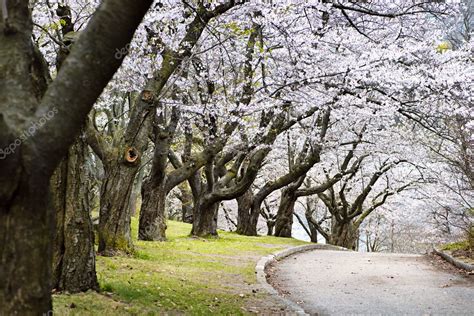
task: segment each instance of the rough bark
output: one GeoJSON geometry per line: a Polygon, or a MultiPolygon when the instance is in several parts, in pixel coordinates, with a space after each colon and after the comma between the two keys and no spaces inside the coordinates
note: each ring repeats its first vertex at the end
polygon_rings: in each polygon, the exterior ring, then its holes
{"type": "Polygon", "coordinates": [[[149,175],[142,188],[142,203],[140,211],[139,232],[138,239],[148,241],[162,241],[166,240],[166,197],[168,193],[166,189],[166,170],[171,142],[179,120],[179,114],[174,107],[171,121],[169,125],[164,128],[164,112],[154,121],[154,128],[155,146],[153,158],[153,164],[149,175]]]}
{"type": "Polygon", "coordinates": [[[62,260],[65,251],[64,238],[65,240],[64,231],[64,227],[66,207],[67,187],[67,179],[68,169],[67,156],[59,165],[53,174],[50,181],[51,201],[51,206],[56,214],[56,226],[54,231],[53,248],[53,257],[52,274],[53,280],[52,282],[53,288],[57,287],[62,271],[62,260]]]}
{"type": "Polygon", "coordinates": [[[280,204],[278,209],[276,222],[275,225],[275,236],[280,237],[291,237],[292,232],[293,216],[294,207],[297,199],[294,189],[290,188],[286,188],[288,189],[283,190],[281,195],[280,204]]]}
{"type": "Polygon", "coordinates": [[[259,212],[259,209],[256,210],[253,206],[254,197],[250,189],[241,196],[236,199],[238,204],[237,230],[236,231],[238,234],[250,236],[257,236],[257,224],[259,212]]]}
{"type": "Polygon", "coordinates": [[[165,232],[167,227],[165,215],[166,199],[167,192],[163,186],[156,186],[152,184],[153,179],[146,179],[143,185],[142,192],[142,205],[140,213],[139,228],[138,238],[141,240],[150,241],[166,241],[166,236],[165,232]]]}
{"type": "Polygon", "coordinates": [[[184,223],[190,223],[190,225],[193,221],[193,198],[192,193],[189,187],[186,182],[184,182],[179,185],[181,206],[182,210],[182,214],[181,218],[184,223]]]}
{"type": "MultiPolygon", "coordinates": [[[[87,145],[81,135],[71,147],[67,154],[53,174],[51,181],[52,205],[56,214],[56,226],[53,253],[53,289],[75,293],[91,289],[98,290],[98,285],[95,267],[95,255],[93,230],[90,215],[90,176],[86,164],[88,152],[87,145]]],[[[71,11],[69,7],[59,5],[56,13],[64,21],[61,32],[63,36],[75,29],[71,17],[71,11]]],[[[67,47],[62,47],[58,53],[56,68],[59,71],[63,62],[68,56],[72,43],[67,47]]]]}
{"type": "Polygon", "coordinates": [[[94,237],[90,212],[88,193],[89,185],[89,177],[84,164],[87,157],[87,145],[80,137],[69,151],[67,156],[56,170],[51,180],[52,203],[56,214],[56,225],[53,258],[53,288],[58,290],[73,293],[90,290],[98,290],[98,285],[95,268],[94,237]]]}
{"type": "Polygon", "coordinates": [[[126,161],[118,164],[117,163],[110,165],[104,162],[104,177],[101,188],[99,220],[99,245],[98,250],[100,254],[107,256],[112,256],[119,252],[129,253],[133,253],[133,246],[131,236],[130,198],[137,170],[137,166],[128,166],[126,161]]]}
{"type": "Polygon", "coordinates": [[[270,206],[265,199],[263,202],[263,208],[261,208],[260,213],[265,220],[266,221],[267,229],[267,235],[269,236],[273,235],[274,228],[276,220],[276,214],[273,214],[270,206]]]}
{"type": "Polygon", "coordinates": [[[334,245],[344,247],[348,249],[357,250],[358,244],[358,230],[352,222],[353,221],[345,222],[339,222],[333,219],[331,227],[331,233],[329,237],[328,243],[334,245]]]}
{"type": "Polygon", "coordinates": [[[273,233],[275,225],[275,221],[273,220],[267,220],[266,225],[267,223],[267,236],[271,236],[275,233],[273,233]]]}
{"type": "Polygon", "coordinates": [[[309,229],[310,235],[309,233],[310,239],[310,241],[316,243],[318,242],[318,231],[315,225],[311,222],[309,217],[307,217],[312,215],[307,214],[305,215],[306,217],[309,229]]]}
{"type": "Polygon", "coordinates": [[[36,175],[32,178],[21,174],[19,169],[15,175],[21,179],[7,199],[0,199],[2,203],[0,215],[0,251],[1,255],[0,270],[0,315],[26,315],[46,312],[52,308],[50,290],[52,254],[52,243],[54,227],[54,213],[48,204],[48,175],[41,176],[36,175]]]}
{"type": "Polygon", "coordinates": [[[148,136],[151,129],[151,122],[156,110],[145,97],[147,93],[145,88],[135,100],[131,110],[131,119],[123,137],[118,140],[114,147],[110,146],[96,130],[89,123],[87,137],[89,143],[103,163],[105,175],[101,186],[99,232],[99,252],[105,255],[110,256],[120,252],[129,253],[133,252],[130,228],[131,214],[130,204],[136,176],[139,172],[143,154],[146,150],[148,143],[148,136]]]}
{"type": "Polygon", "coordinates": [[[131,195],[130,200],[130,208],[129,212],[132,217],[134,217],[137,213],[137,205],[139,201],[141,193],[143,183],[144,173],[144,168],[142,167],[138,173],[131,195]]]}
{"type": "Polygon", "coordinates": [[[218,236],[217,229],[217,220],[219,203],[208,204],[201,201],[195,205],[195,209],[193,217],[193,224],[192,228],[191,235],[196,236],[205,237],[214,236],[218,236]]]}

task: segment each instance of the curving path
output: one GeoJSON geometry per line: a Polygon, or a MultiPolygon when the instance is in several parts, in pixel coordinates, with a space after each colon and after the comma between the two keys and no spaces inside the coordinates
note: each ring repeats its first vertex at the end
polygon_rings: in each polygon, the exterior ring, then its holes
{"type": "Polygon", "coordinates": [[[474,315],[474,277],[457,274],[442,270],[430,263],[426,256],[416,255],[376,253],[364,253],[324,250],[316,250],[293,255],[279,262],[272,268],[270,281],[277,289],[291,300],[298,303],[307,313],[322,315],[474,315]]]}

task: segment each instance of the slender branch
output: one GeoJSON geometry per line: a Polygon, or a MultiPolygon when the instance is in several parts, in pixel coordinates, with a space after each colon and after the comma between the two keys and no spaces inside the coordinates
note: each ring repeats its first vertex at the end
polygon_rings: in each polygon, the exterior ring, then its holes
{"type": "Polygon", "coordinates": [[[298,212],[293,212],[294,216],[296,217],[298,221],[305,231],[307,233],[308,237],[312,238],[311,237],[311,233],[308,227],[307,228],[299,214],[296,213],[298,212]]]}
{"type": "Polygon", "coordinates": [[[103,163],[106,163],[107,157],[110,157],[111,153],[111,146],[105,141],[104,137],[94,126],[93,122],[91,120],[87,120],[85,131],[86,141],[88,144],[103,163]]]}

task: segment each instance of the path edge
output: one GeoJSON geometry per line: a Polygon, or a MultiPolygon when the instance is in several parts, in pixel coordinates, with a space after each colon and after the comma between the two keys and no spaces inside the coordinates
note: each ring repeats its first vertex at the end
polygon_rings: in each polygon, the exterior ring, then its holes
{"type": "Polygon", "coordinates": [[[350,251],[347,249],[342,247],[324,244],[308,244],[310,245],[305,245],[294,247],[289,248],[267,256],[262,257],[257,263],[255,268],[256,272],[257,281],[264,290],[273,297],[291,309],[294,314],[299,315],[310,315],[305,312],[303,308],[294,302],[278,294],[278,292],[267,280],[265,271],[268,266],[273,263],[281,260],[296,253],[300,253],[312,250],[327,250],[350,251]]]}
{"type": "Polygon", "coordinates": [[[458,268],[468,271],[474,271],[474,265],[469,264],[461,261],[452,256],[445,252],[435,247],[433,247],[433,252],[441,257],[446,261],[450,263],[458,268]]]}

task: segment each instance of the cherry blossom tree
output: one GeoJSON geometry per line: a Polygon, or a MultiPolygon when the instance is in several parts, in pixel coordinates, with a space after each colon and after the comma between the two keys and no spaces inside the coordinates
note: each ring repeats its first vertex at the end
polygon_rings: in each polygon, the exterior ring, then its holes
{"type": "MultiPolygon", "coordinates": [[[[131,240],[131,206],[141,188],[142,200],[138,238],[149,241],[165,240],[167,205],[172,190],[180,190],[180,197],[194,236],[216,236],[220,204],[237,199],[237,232],[256,236],[260,214],[277,236],[290,237],[296,203],[306,201],[305,224],[313,242],[318,233],[331,243],[355,249],[360,231],[364,232],[369,250],[380,250],[384,242],[378,229],[391,232],[384,240],[395,240],[398,209],[410,207],[400,201],[408,196],[414,205],[421,200],[436,219],[470,228],[472,204],[472,11],[469,2],[451,3],[403,0],[389,3],[382,1],[180,1],[52,1],[0,0],[0,238],[0,314],[25,314],[46,313],[51,309],[50,280],[59,288],[66,288],[64,280],[72,280],[78,291],[97,287],[94,271],[94,251],[88,198],[89,190],[87,164],[102,166],[100,181],[99,252],[105,256],[134,252],[131,240]],[[71,262],[82,266],[89,282],[72,273],[71,262]],[[53,229],[55,213],[60,223],[53,229]],[[55,254],[52,278],[53,249],[55,254]]],[[[426,231],[405,225],[405,233],[426,231]]],[[[226,209],[225,215],[231,223],[231,211],[226,209]]]]}

